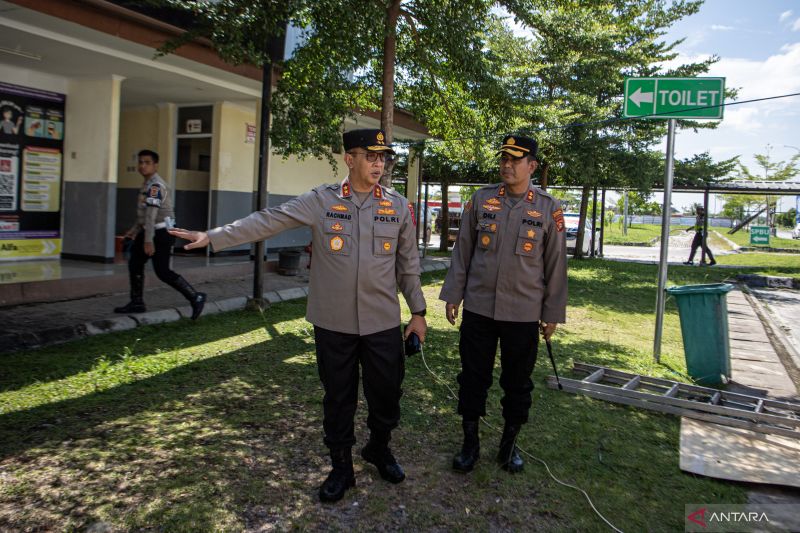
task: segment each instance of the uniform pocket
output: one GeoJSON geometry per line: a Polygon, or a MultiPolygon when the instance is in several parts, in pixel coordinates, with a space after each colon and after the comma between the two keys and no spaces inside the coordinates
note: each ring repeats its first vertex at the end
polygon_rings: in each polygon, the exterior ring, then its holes
{"type": "Polygon", "coordinates": [[[342,255],[346,256],[350,255],[352,244],[352,221],[325,218],[323,221],[323,232],[324,240],[323,245],[328,253],[335,255],[342,255]]]}
{"type": "Polygon", "coordinates": [[[395,224],[385,224],[375,223],[373,229],[373,247],[374,255],[379,256],[391,256],[395,255],[399,232],[399,226],[395,224]]]}
{"type": "Polygon", "coordinates": [[[538,234],[542,230],[539,228],[534,228],[528,225],[521,226],[518,234],[515,252],[518,255],[532,257],[534,254],[537,246],[538,234]]]}
{"type": "Polygon", "coordinates": [[[477,248],[485,250],[494,250],[496,245],[495,242],[497,238],[497,231],[498,227],[496,222],[479,221],[476,227],[477,233],[477,248]]]}

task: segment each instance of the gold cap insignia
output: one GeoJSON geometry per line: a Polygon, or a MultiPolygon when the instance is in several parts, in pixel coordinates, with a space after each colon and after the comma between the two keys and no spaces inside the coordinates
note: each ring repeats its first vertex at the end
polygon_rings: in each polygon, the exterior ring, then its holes
{"type": "Polygon", "coordinates": [[[379,131],[376,136],[376,139],[379,144],[384,144],[384,140],[385,138],[383,133],[379,131]]]}
{"type": "Polygon", "coordinates": [[[511,137],[507,140],[506,144],[509,145],[515,145],[516,141],[515,140],[513,137],[511,137]]]}

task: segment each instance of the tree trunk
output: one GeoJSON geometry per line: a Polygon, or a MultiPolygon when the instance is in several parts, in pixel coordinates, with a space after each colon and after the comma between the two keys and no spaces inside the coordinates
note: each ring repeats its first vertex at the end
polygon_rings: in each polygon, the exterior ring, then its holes
{"type": "MultiPolygon", "coordinates": [[[[397,21],[400,11],[401,0],[393,0],[387,11],[383,57],[381,127],[385,133],[387,144],[392,142],[393,138],[394,85],[396,50],[396,33],[397,21]]],[[[384,173],[381,179],[381,184],[387,187],[391,186],[391,178],[394,161],[385,164],[384,173]]]]}
{"type": "Polygon", "coordinates": [[[442,204],[440,216],[442,222],[441,225],[440,246],[439,250],[443,252],[448,252],[449,220],[449,205],[448,183],[443,181],[441,182],[442,204]]]}
{"type": "Polygon", "coordinates": [[[545,191],[547,190],[548,182],[548,178],[549,164],[545,162],[542,162],[541,171],[540,188],[545,191]]]}
{"type": "Polygon", "coordinates": [[[579,259],[583,257],[582,250],[585,237],[584,231],[586,218],[588,207],[589,195],[591,191],[591,187],[588,185],[584,185],[582,191],[578,229],[576,240],[574,256],[575,258],[579,259]]]}

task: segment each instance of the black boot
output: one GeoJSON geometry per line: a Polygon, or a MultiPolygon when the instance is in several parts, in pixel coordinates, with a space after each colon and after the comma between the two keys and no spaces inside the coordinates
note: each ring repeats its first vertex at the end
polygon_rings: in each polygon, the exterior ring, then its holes
{"type": "Polygon", "coordinates": [[[196,320],[202,312],[207,298],[205,293],[195,291],[193,287],[181,276],[178,276],[170,285],[181,293],[190,303],[192,310],[191,320],[196,320]]]}
{"type": "Polygon", "coordinates": [[[377,467],[380,475],[383,479],[395,484],[402,482],[405,478],[405,474],[401,466],[399,465],[388,447],[388,443],[390,439],[390,432],[383,432],[371,431],[370,438],[367,444],[361,451],[361,455],[363,459],[377,467]]]}
{"type": "Polygon", "coordinates": [[[352,454],[351,448],[346,448],[330,451],[330,455],[333,468],[319,489],[319,497],[322,502],[335,502],[341,500],[348,488],[355,487],[355,478],[353,469],[352,454]]]}
{"type": "Polygon", "coordinates": [[[497,458],[498,462],[504,470],[513,473],[521,472],[524,465],[523,461],[519,454],[515,444],[518,435],[522,425],[514,425],[506,424],[501,438],[499,452],[497,458]]]}
{"type": "Polygon", "coordinates": [[[130,313],[143,313],[147,311],[143,300],[144,278],[144,274],[130,274],[130,302],[124,306],[114,308],[115,313],[125,314],[130,313]]]}
{"type": "Polygon", "coordinates": [[[453,460],[452,467],[454,470],[465,473],[472,471],[480,456],[479,435],[479,420],[471,421],[463,420],[462,425],[464,436],[463,444],[460,453],[455,456],[453,460]]]}

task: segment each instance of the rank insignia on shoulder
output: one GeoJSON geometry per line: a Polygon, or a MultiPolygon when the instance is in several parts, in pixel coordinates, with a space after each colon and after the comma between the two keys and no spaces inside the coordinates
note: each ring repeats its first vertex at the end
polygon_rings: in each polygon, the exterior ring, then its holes
{"type": "Polygon", "coordinates": [[[482,208],[488,211],[498,211],[502,208],[501,207],[494,205],[488,204],[484,204],[483,203],[482,208]]]}
{"type": "Polygon", "coordinates": [[[379,199],[383,197],[383,195],[382,190],[380,185],[376,184],[374,188],[373,194],[375,198],[379,199]]]}
{"type": "Polygon", "coordinates": [[[408,206],[408,208],[410,212],[412,222],[415,227],[416,225],[416,220],[415,215],[414,208],[413,204],[409,203],[408,206]]]}
{"type": "Polygon", "coordinates": [[[341,186],[342,196],[343,197],[347,197],[351,196],[350,187],[350,185],[348,181],[344,181],[341,186]]]}
{"type": "Polygon", "coordinates": [[[340,204],[337,204],[330,207],[331,210],[341,212],[345,212],[349,211],[349,208],[344,205],[340,204]]]}
{"type": "Polygon", "coordinates": [[[486,203],[494,205],[500,205],[500,200],[496,198],[489,198],[486,202],[486,203]]]}
{"type": "Polygon", "coordinates": [[[378,215],[394,215],[396,214],[396,210],[394,209],[382,208],[377,210],[378,215]]]}
{"type": "Polygon", "coordinates": [[[333,224],[330,229],[334,231],[342,231],[344,228],[345,227],[341,224],[337,222],[333,224]]]}
{"type": "Polygon", "coordinates": [[[382,200],[378,202],[379,205],[383,207],[390,207],[392,206],[392,202],[389,200],[382,200]]]}
{"type": "Polygon", "coordinates": [[[526,199],[527,202],[532,202],[534,198],[534,192],[531,190],[530,190],[527,192],[526,199]]]}
{"type": "Polygon", "coordinates": [[[341,251],[344,245],[344,241],[341,236],[336,236],[330,239],[330,249],[334,251],[341,251]]]}
{"type": "Polygon", "coordinates": [[[501,185],[499,189],[498,190],[498,196],[503,197],[505,196],[505,185],[501,185]]]}
{"type": "Polygon", "coordinates": [[[490,244],[491,240],[491,238],[487,235],[483,235],[481,238],[481,243],[483,246],[487,246],[490,244]]]}
{"type": "Polygon", "coordinates": [[[526,211],[529,216],[533,218],[541,218],[541,216],[542,216],[540,212],[533,210],[528,210],[526,211]]]}
{"type": "Polygon", "coordinates": [[[556,225],[557,232],[563,232],[565,225],[564,226],[563,212],[561,208],[552,213],[552,216],[556,225]]]}

